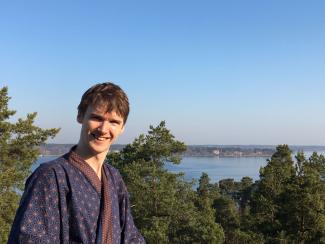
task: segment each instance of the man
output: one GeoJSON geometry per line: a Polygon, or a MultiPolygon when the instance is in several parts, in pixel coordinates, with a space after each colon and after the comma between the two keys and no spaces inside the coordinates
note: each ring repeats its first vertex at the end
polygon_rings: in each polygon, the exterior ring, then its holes
{"type": "Polygon", "coordinates": [[[111,145],[123,131],[129,112],[129,104],[127,96],[120,87],[112,83],[102,83],[92,87],[85,92],[78,107],[77,121],[82,125],[80,137],[78,144],[72,148],[70,152],[50,162],[42,164],[27,180],[24,193],[13,224],[8,243],[101,243],[105,244],[126,243],[146,243],[134,225],[126,188],[118,171],[104,161],[111,145]]]}

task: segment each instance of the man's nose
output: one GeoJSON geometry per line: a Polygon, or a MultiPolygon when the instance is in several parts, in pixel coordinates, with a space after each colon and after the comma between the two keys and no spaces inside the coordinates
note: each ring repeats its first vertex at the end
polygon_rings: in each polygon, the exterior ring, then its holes
{"type": "Polygon", "coordinates": [[[99,131],[104,134],[105,132],[106,134],[109,130],[109,126],[110,126],[108,121],[102,121],[99,127],[98,128],[99,131]]]}

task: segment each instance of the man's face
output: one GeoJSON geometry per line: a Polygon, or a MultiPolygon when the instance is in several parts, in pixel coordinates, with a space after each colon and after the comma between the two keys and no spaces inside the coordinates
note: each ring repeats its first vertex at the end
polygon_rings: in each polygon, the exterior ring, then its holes
{"type": "Polygon", "coordinates": [[[98,107],[88,106],[88,107],[83,117],[78,116],[78,122],[82,124],[80,139],[77,147],[81,150],[84,155],[90,156],[94,156],[103,153],[107,153],[111,145],[118,137],[122,133],[124,129],[124,125],[123,118],[114,111],[108,112],[102,107],[98,107]]]}

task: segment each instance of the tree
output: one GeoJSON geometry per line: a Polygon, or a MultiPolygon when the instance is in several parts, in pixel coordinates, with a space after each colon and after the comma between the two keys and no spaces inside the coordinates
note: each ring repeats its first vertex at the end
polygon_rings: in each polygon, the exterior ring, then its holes
{"type": "Polygon", "coordinates": [[[112,153],[108,155],[108,160],[111,164],[119,169],[124,178],[130,194],[131,202],[133,204],[132,213],[137,226],[146,239],[148,243],[223,243],[223,235],[222,228],[212,220],[211,221],[202,215],[203,211],[197,203],[198,200],[196,192],[192,190],[193,183],[189,183],[184,180],[183,174],[175,174],[167,171],[164,166],[166,162],[179,163],[181,159],[181,153],[186,150],[185,144],[174,139],[174,137],[165,126],[164,120],[156,127],[151,126],[147,135],[140,135],[133,143],[128,145],[119,153],[112,153]]]}
{"type": "Polygon", "coordinates": [[[303,153],[298,153],[296,157],[297,161],[295,165],[296,174],[289,183],[286,188],[286,191],[284,195],[285,201],[284,200],[282,221],[283,229],[292,242],[297,243],[325,243],[325,185],[321,178],[321,168],[323,162],[322,158],[315,154],[307,161],[303,153]]]}
{"type": "Polygon", "coordinates": [[[195,232],[198,238],[191,243],[198,243],[212,243],[210,244],[219,243],[223,243],[223,242],[225,238],[223,229],[221,225],[215,222],[215,211],[212,207],[212,200],[208,198],[202,196],[197,199],[196,205],[198,208],[198,214],[196,218],[197,225],[196,230],[193,231],[194,234],[195,232]]]}
{"type": "Polygon", "coordinates": [[[227,243],[236,244],[264,244],[265,242],[262,234],[258,234],[251,231],[249,231],[245,232],[239,229],[237,229],[232,233],[233,235],[231,239],[233,239],[227,243]]]}
{"type": "Polygon", "coordinates": [[[25,179],[31,173],[30,170],[31,166],[37,158],[39,154],[38,146],[46,141],[49,137],[53,137],[58,133],[59,129],[42,129],[34,125],[34,121],[36,117],[37,113],[28,114],[26,119],[20,119],[15,123],[10,122],[9,118],[15,114],[15,111],[8,108],[8,103],[10,99],[8,96],[8,87],[0,88],[0,210],[0,243],[6,243],[8,236],[15,213],[18,206],[21,195],[20,194],[23,190],[25,179]]]}
{"type": "Polygon", "coordinates": [[[295,174],[295,170],[293,164],[292,155],[291,151],[287,145],[280,145],[276,148],[276,152],[272,156],[265,167],[260,170],[260,180],[257,185],[257,189],[253,192],[251,208],[252,213],[256,222],[256,231],[263,233],[266,238],[269,242],[276,241],[283,228],[280,218],[282,214],[282,207],[284,203],[284,199],[283,198],[285,191],[287,185],[295,174]]]}
{"type": "Polygon", "coordinates": [[[213,208],[215,211],[215,221],[221,225],[225,234],[225,243],[240,244],[261,244],[265,242],[262,234],[251,231],[254,221],[250,213],[250,209],[251,193],[254,186],[252,177],[243,177],[240,182],[234,181],[234,179],[224,179],[219,181],[220,193],[217,197],[214,198],[213,204],[213,208]]]}
{"type": "Polygon", "coordinates": [[[319,173],[321,181],[324,182],[325,180],[325,159],[324,155],[318,154],[315,152],[314,152],[309,159],[309,163],[310,167],[314,168],[319,173]]]}
{"type": "Polygon", "coordinates": [[[202,173],[202,174],[199,180],[199,185],[197,189],[197,194],[198,196],[196,202],[196,207],[197,205],[199,216],[198,214],[197,220],[199,224],[197,230],[201,238],[198,239],[198,241],[203,241],[203,243],[220,243],[224,238],[224,234],[223,230],[221,226],[215,222],[215,210],[212,206],[214,200],[220,195],[218,185],[210,183],[210,179],[207,173],[202,173]]]}
{"type": "Polygon", "coordinates": [[[231,178],[227,178],[219,181],[219,185],[220,191],[222,195],[231,197],[236,203],[240,204],[240,195],[242,186],[242,182],[238,182],[231,178]]]}
{"type": "Polygon", "coordinates": [[[225,232],[226,239],[226,243],[232,243],[233,232],[240,227],[240,222],[238,210],[235,203],[233,199],[228,196],[221,196],[213,201],[213,208],[214,208],[216,212],[215,214],[216,222],[220,224],[223,228],[225,232]]]}
{"type": "Polygon", "coordinates": [[[325,161],[323,156],[318,156],[315,152],[307,161],[303,153],[296,154],[296,162],[293,161],[290,150],[287,145],[277,146],[277,151],[268,162],[267,166],[261,170],[261,179],[256,185],[256,190],[253,190],[253,194],[251,207],[253,219],[255,219],[255,225],[253,225],[255,231],[264,234],[267,243],[325,243],[325,187],[323,175],[324,175],[325,161]]]}
{"type": "Polygon", "coordinates": [[[251,195],[253,187],[253,179],[247,176],[242,178],[240,183],[239,198],[239,205],[241,214],[244,214],[247,209],[248,205],[249,206],[251,199],[251,195]]]}
{"type": "Polygon", "coordinates": [[[215,199],[220,196],[220,191],[219,187],[217,183],[213,184],[210,183],[210,179],[207,173],[203,172],[199,180],[199,185],[197,189],[197,192],[200,198],[204,199],[209,199],[213,201],[215,199]]]}

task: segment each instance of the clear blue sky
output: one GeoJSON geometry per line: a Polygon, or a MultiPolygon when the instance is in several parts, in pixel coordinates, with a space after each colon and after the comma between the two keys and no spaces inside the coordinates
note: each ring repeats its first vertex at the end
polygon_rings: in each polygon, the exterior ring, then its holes
{"type": "Polygon", "coordinates": [[[77,143],[80,128],[75,119],[77,106],[83,92],[93,84],[110,80],[117,83],[128,93],[131,103],[131,112],[124,135],[120,138],[119,143],[129,143],[138,135],[147,131],[150,125],[156,125],[164,119],[176,138],[190,144],[281,144],[325,145],[325,1],[275,1],[258,0],[216,1],[167,0],[133,1],[34,1],[0,1],[0,86],[8,85],[11,98],[10,107],[17,110],[17,117],[23,117],[29,112],[38,112],[37,125],[47,128],[61,127],[61,132],[53,142],[64,143],[77,143]]]}

